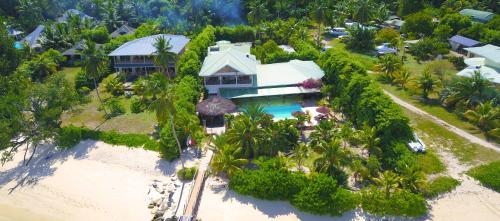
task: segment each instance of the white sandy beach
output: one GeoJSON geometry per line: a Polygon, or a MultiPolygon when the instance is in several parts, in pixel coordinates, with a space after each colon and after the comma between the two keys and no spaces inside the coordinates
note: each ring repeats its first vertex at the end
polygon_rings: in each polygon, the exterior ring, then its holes
{"type": "Polygon", "coordinates": [[[157,153],[137,148],[118,147],[95,141],[84,141],[75,147],[66,151],[54,151],[51,147],[39,148],[39,152],[28,167],[21,166],[24,149],[17,154],[13,160],[0,168],[0,221],[7,220],[133,220],[152,220],[151,210],[147,208],[148,202],[147,193],[153,180],[169,182],[169,176],[175,173],[175,167],[180,165],[160,160],[157,153]]]}

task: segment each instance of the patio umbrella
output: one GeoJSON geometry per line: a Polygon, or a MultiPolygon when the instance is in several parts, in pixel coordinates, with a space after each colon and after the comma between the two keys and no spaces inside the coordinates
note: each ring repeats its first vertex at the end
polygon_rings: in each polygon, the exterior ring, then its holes
{"type": "Polygon", "coordinates": [[[324,114],[326,115],[330,113],[330,109],[326,106],[321,106],[317,108],[316,107],[316,111],[319,113],[324,114]]]}
{"type": "Polygon", "coordinates": [[[196,107],[197,112],[205,116],[219,116],[236,111],[237,110],[237,106],[231,101],[222,97],[218,96],[214,96],[207,99],[197,104],[196,107]]]}

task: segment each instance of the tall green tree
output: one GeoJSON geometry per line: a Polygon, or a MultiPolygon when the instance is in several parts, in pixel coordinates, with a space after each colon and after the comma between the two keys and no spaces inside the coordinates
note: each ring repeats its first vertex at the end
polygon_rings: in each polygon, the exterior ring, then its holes
{"type": "Polygon", "coordinates": [[[240,158],[241,154],[242,148],[229,143],[223,137],[219,136],[213,141],[214,147],[215,155],[212,160],[210,165],[213,170],[218,174],[224,173],[231,177],[237,172],[241,171],[241,167],[248,163],[247,159],[240,158]]]}
{"type": "Polygon", "coordinates": [[[170,73],[170,64],[175,63],[176,55],[170,51],[172,47],[170,44],[170,40],[168,40],[163,36],[159,36],[154,44],[154,46],[156,49],[155,55],[153,60],[156,66],[160,67],[160,69],[161,73],[165,74],[169,77],[167,78],[172,78],[174,73],[170,73]]]}
{"type": "Polygon", "coordinates": [[[329,7],[330,1],[328,0],[315,0],[311,3],[310,8],[310,16],[312,20],[316,22],[317,26],[316,41],[317,45],[321,45],[321,34],[322,26],[326,21],[328,16],[329,10],[330,12],[329,7]]]}
{"type": "Polygon", "coordinates": [[[426,101],[428,100],[428,95],[436,90],[436,87],[438,83],[438,80],[433,77],[431,73],[427,72],[424,72],[418,79],[417,83],[419,88],[421,89],[422,98],[426,101]]]}
{"type": "Polygon", "coordinates": [[[232,125],[230,129],[226,133],[228,142],[237,144],[237,145],[242,147],[244,155],[248,158],[256,158],[259,154],[260,141],[263,136],[264,131],[257,122],[251,120],[250,116],[242,115],[237,117],[232,121],[232,125]]]}
{"type": "MultiPolygon", "coordinates": [[[[86,40],[82,54],[84,60],[83,61],[82,68],[85,72],[87,76],[93,80],[95,91],[96,89],[96,94],[102,106],[104,104],[100,95],[97,80],[101,78],[108,70],[108,58],[101,49],[97,48],[96,44],[90,40],[86,40]]],[[[106,115],[107,115],[107,110],[103,109],[106,115]]]]}
{"type": "Polygon", "coordinates": [[[478,126],[481,130],[485,131],[489,135],[495,137],[500,138],[500,107],[494,106],[492,101],[487,101],[489,102],[479,104],[475,109],[468,110],[464,113],[464,117],[478,126]]]}
{"type": "Polygon", "coordinates": [[[480,71],[475,71],[470,78],[466,77],[458,78],[444,89],[441,94],[442,94],[441,100],[442,100],[444,104],[450,107],[473,107],[480,103],[485,102],[490,99],[495,98],[497,93],[494,87],[491,82],[482,75],[480,71]]]}
{"type": "Polygon", "coordinates": [[[395,173],[391,171],[386,171],[378,178],[373,178],[373,180],[385,193],[386,200],[387,199],[389,199],[392,193],[393,193],[400,188],[401,178],[400,176],[399,176],[395,173]]]}
{"type": "Polygon", "coordinates": [[[326,173],[337,178],[340,183],[344,183],[346,178],[343,169],[343,167],[349,164],[350,153],[348,150],[341,147],[341,141],[338,139],[334,139],[329,142],[323,142],[319,145],[313,148],[314,151],[320,155],[314,162],[315,167],[316,171],[326,173]]]}

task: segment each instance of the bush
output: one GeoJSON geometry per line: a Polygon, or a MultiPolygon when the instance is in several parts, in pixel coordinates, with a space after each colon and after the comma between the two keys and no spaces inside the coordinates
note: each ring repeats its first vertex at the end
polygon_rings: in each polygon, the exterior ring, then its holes
{"type": "Polygon", "coordinates": [[[197,171],[197,167],[188,167],[181,169],[177,171],[177,176],[178,176],[180,180],[187,181],[192,180],[197,171]]]}
{"type": "Polygon", "coordinates": [[[467,174],[478,180],[481,184],[496,191],[496,192],[500,192],[500,161],[496,161],[488,164],[482,165],[478,167],[473,168],[467,172],[467,174]]]}
{"type": "Polygon", "coordinates": [[[337,216],[353,209],[358,205],[357,198],[354,194],[347,190],[342,188],[338,188],[335,179],[324,174],[317,174],[312,176],[307,184],[299,193],[295,195],[292,201],[293,205],[301,210],[312,213],[321,215],[326,214],[337,216]]]}
{"type": "Polygon", "coordinates": [[[292,172],[282,169],[278,170],[274,169],[266,170],[261,169],[259,170],[247,170],[234,174],[231,178],[229,185],[233,190],[241,194],[248,195],[261,199],[274,200],[291,200],[295,194],[297,194],[301,189],[305,187],[307,179],[304,173],[292,172]]]}
{"type": "Polygon", "coordinates": [[[147,150],[158,151],[158,142],[152,139],[148,135],[138,134],[121,134],[114,131],[107,132],[103,131],[97,131],[86,128],[71,125],[66,127],[61,128],[57,141],[57,144],[61,147],[66,148],[71,147],[77,144],[82,140],[89,139],[95,140],[99,140],[109,144],[118,145],[122,145],[130,147],[142,147],[147,150]]]}
{"type": "Polygon", "coordinates": [[[139,98],[135,97],[134,96],[131,100],[130,107],[131,112],[134,113],[139,113],[143,112],[146,107],[145,106],[144,102],[142,102],[139,98]]]}
{"type": "Polygon", "coordinates": [[[440,177],[438,177],[428,184],[424,191],[423,191],[425,197],[432,198],[444,193],[450,192],[456,188],[460,183],[461,182],[451,177],[443,176],[440,177]]]}
{"type": "Polygon", "coordinates": [[[93,85],[92,79],[88,78],[85,72],[84,71],[80,71],[76,74],[75,81],[75,86],[78,90],[79,89],[83,87],[86,87],[90,89],[93,89],[94,87],[94,83],[93,85]]]}
{"type": "Polygon", "coordinates": [[[381,190],[377,189],[373,187],[373,188],[363,190],[361,196],[361,205],[364,210],[372,214],[381,216],[388,215],[396,216],[415,217],[421,216],[427,213],[427,207],[425,199],[420,195],[411,193],[410,191],[404,190],[400,190],[395,192],[388,198],[385,197],[385,193],[381,190]]]}
{"type": "Polygon", "coordinates": [[[159,151],[162,158],[163,158],[169,161],[172,161],[180,156],[179,150],[175,139],[172,132],[170,125],[168,125],[163,127],[160,133],[159,151]]]}
{"type": "Polygon", "coordinates": [[[460,70],[461,69],[465,68],[466,66],[465,61],[464,63],[464,59],[465,58],[461,57],[450,56],[449,58],[448,56],[448,61],[450,61],[455,67],[455,68],[460,70]]]}
{"type": "Polygon", "coordinates": [[[108,99],[104,104],[103,109],[104,107],[107,112],[107,114],[105,117],[108,119],[121,115],[125,113],[125,109],[119,99],[113,97],[113,98],[108,99]]]}
{"type": "Polygon", "coordinates": [[[236,25],[238,26],[230,27],[226,26],[218,27],[216,28],[215,35],[217,40],[227,40],[233,42],[254,42],[256,34],[256,32],[255,28],[251,26],[241,25],[236,25]]]}
{"type": "Polygon", "coordinates": [[[82,129],[79,127],[75,127],[77,126],[69,125],[71,126],[64,127],[60,129],[59,134],[59,135],[56,142],[58,146],[58,147],[65,148],[70,148],[76,145],[81,141],[82,137],[82,129]]]}

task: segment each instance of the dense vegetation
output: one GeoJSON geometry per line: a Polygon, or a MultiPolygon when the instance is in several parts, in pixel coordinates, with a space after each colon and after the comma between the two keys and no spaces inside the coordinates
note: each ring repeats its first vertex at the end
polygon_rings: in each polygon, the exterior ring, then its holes
{"type": "Polygon", "coordinates": [[[481,182],[481,184],[496,191],[496,192],[500,192],[500,161],[495,161],[488,164],[479,166],[472,169],[468,171],[468,174],[481,182]]]}

